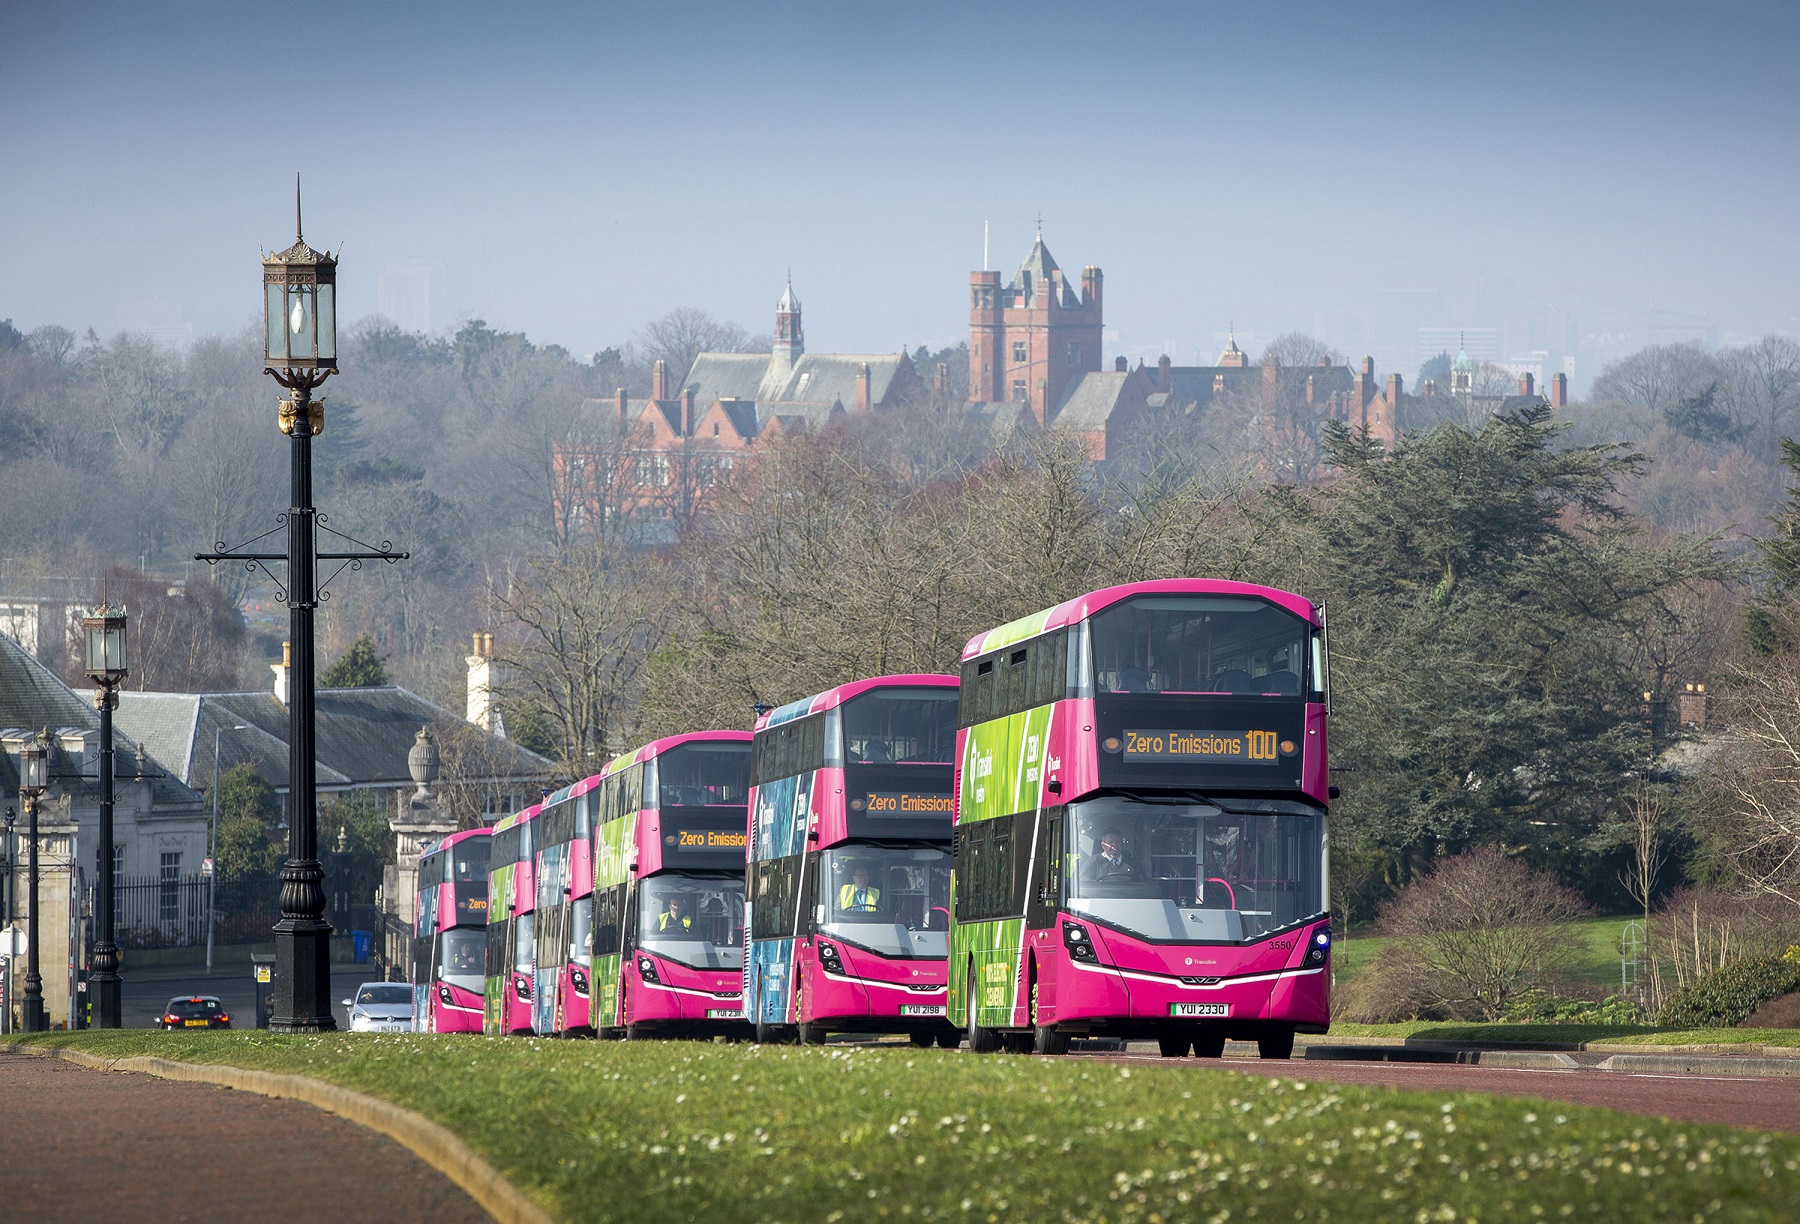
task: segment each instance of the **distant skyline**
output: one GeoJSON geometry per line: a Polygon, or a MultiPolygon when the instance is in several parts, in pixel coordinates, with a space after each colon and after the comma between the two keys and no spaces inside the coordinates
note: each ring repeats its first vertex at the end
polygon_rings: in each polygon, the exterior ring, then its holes
{"type": "Polygon", "coordinates": [[[291,242],[292,174],[305,174],[307,239],[342,252],[341,318],[374,314],[382,292],[443,331],[472,316],[582,355],[622,341],[674,306],[692,305],[765,333],[790,266],[813,351],[885,351],[966,337],[968,273],[980,266],[985,222],[993,267],[1010,272],[1027,252],[1040,211],[1047,245],[1067,270],[1097,263],[1106,271],[1107,354],[1210,361],[1228,330],[1259,342],[1300,329],[1413,377],[1419,327],[1496,327],[1501,345],[1573,337],[1591,376],[1607,345],[1641,346],[1653,321],[1729,343],[1800,328],[1800,233],[1792,222],[1800,93],[1788,62],[1800,32],[1800,5],[1515,5],[1480,12],[1429,5],[1004,4],[836,5],[779,1],[757,5],[316,4],[303,10],[214,2],[0,6],[0,319],[111,332],[152,328],[170,338],[239,330],[259,310],[257,251],[291,242]]]}

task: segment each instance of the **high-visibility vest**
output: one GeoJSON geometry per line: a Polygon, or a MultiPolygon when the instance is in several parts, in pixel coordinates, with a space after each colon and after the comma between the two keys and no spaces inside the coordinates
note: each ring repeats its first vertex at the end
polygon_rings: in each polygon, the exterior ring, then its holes
{"type": "MultiPolygon", "coordinates": [[[[658,926],[659,932],[668,930],[674,917],[671,913],[665,912],[659,915],[658,926]]],[[[684,915],[678,921],[682,930],[690,930],[692,926],[692,918],[684,915]]]]}
{"type": "Polygon", "coordinates": [[[839,909],[845,911],[874,911],[877,907],[880,895],[880,889],[873,886],[858,886],[852,883],[841,885],[839,909]]]}

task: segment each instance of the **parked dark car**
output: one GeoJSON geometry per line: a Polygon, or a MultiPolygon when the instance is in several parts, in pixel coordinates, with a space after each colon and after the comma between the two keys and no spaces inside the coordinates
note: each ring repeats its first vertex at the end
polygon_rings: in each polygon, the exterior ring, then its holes
{"type": "Polygon", "coordinates": [[[223,1008],[218,998],[210,996],[179,996],[169,1000],[164,1013],[157,1021],[157,1026],[165,1030],[204,1028],[230,1029],[230,1017],[223,1008]]]}

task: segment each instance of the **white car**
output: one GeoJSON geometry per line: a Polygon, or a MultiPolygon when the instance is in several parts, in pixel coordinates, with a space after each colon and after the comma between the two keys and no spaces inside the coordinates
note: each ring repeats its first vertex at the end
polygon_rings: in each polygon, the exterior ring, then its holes
{"type": "Polygon", "coordinates": [[[409,1032],[413,1030],[414,1002],[413,988],[406,983],[366,982],[357,988],[354,998],[342,1000],[349,1013],[349,1029],[355,1032],[409,1032]]]}

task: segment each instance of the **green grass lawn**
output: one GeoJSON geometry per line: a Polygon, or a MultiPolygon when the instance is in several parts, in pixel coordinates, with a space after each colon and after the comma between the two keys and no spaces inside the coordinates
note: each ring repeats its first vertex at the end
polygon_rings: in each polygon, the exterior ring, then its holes
{"type": "Polygon", "coordinates": [[[107,1055],[143,1054],[307,1074],[392,1100],[445,1123],[525,1190],[567,1220],[986,1220],[1354,1220],[1623,1219],[1792,1220],[1800,1210],[1800,1139],[1516,1098],[1399,1092],[1305,1081],[1303,1064],[1285,1081],[1202,1067],[888,1049],[772,1047],[371,1035],[279,1036],[262,1033],[118,1033],[53,1034],[31,1039],[107,1055]]]}
{"type": "MultiPolygon", "coordinates": [[[[1620,985],[1620,940],[1626,924],[1634,919],[1632,915],[1617,915],[1583,920],[1567,924],[1564,929],[1569,940],[1575,945],[1567,971],[1577,984],[1599,988],[1606,993],[1617,993],[1620,985]]],[[[1367,967],[1392,940],[1382,936],[1352,932],[1348,937],[1340,935],[1333,944],[1332,953],[1335,980],[1342,985],[1367,967]]]]}

